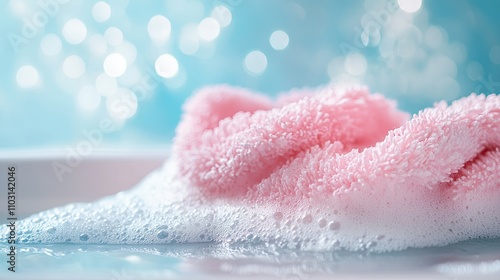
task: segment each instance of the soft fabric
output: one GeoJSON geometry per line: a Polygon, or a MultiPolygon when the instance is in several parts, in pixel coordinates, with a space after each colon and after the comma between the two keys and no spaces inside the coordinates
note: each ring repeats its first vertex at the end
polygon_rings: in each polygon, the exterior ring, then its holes
{"type": "Polygon", "coordinates": [[[256,200],[272,200],[283,201],[302,198],[339,196],[355,189],[366,188],[376,190],[388,185],[397,185],[402,188],[427,188],[447,193],[451,199],[465,192],[499,188],[500,168],[500,96],[473,95],[455,102],[450,107],[443,102],[414,116],[409,120],[409,115],[396,109],[395,103],[378,94],[370,94],[366,88],[339,88],[329,87],[313,91],[303,90],[280,97],[274,102],[265,96],[252,93],[243,89],[220,86],[205,89],[196,94],[184,107],[184,117],[178,128],[174,144],[174,154],[180,166],[180,172],[208,197],[217,198],[246,198],[256,200]]]}

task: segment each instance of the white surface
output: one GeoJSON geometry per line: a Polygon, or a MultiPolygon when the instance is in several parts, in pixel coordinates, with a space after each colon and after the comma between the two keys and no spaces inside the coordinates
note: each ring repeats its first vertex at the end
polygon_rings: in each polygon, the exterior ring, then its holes
{"type": "MultiPolygon", "coordinates": [[[[0,151],[0,185],[7,185],[7,166],[14,164],[17,170],[16,187],[16,212],[18,220],[38,212],[73,202],[89,202],[104,196],[111,195],[134,186],[138,182],[146,175],[161,165],[168,155],[168,149],[139,151],[97,151],[82,157],[79,163],[72,156],[69,160],[74,160],[73,167],[68,164],[68,152],[63,150],[23,151],[0,151]],[[58,164],[65,166],[72,172],[60,173],[60,180],[53,166],[58,164]]],[[[5,220],[7,209],[0,209],[0,219],[5,220]]],[[[1,197],[5,197],[6,193],[2,193],[1,197]]],[[[6,207],[5,202],[0,204],[6,207]]]]}

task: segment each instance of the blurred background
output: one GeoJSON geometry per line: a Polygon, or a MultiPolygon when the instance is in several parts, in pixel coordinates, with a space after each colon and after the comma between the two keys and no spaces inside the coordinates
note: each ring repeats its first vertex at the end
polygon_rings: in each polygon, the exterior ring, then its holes
{"type": "Polygon", "coordinates": [[[0,3],[0,60],[3,66],[0,74],[0,149],[76,148],[84,142],[92,148],[145,148],[164,147],[171,141],[180,117],[182,103],[198,89],[206,85],[223,83],[245,87],[274,96],[295,87],[314,87],[331,83],[360,83],[397,101],[402,109],[415,113],[439,100],[451,101],[474,92],[490,94],[500,90],[500,1],[492,0],[467,1],[463,0],[361,0],[355,1],[307,0],[173,0],[151,1],[117,0],[99,1],[55,0],[7,0],[0,3]]]}

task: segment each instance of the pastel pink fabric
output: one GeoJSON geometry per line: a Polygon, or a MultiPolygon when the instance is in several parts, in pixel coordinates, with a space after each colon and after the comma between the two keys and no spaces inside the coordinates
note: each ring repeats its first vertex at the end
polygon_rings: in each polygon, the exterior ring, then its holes
{"type": "Polygon", "coordinates": [[[180,173],[209,198],[234,198],[243,197],[247,199],[284,201],[290,198],[299,199],[339,195],[360,188],[371,188],[382,187],[386,184],[437,189],[450,195],[450,199],[465,192],[499,187],[500,169],[500,95],[473,95],[454,102],[450,107],[443,101],[411,118],[407,113],[398,110],[395,103],[378,94],[370,94],[366,88],[341,88],[330,87],[314,90],[302,90],[289,93],[274,101],[263,95],[255,94],[243,89],[224,86],[204,88],[185,104],[183,118],[178,127],[174,145],[174,156],[178,158],[180,173]]]}

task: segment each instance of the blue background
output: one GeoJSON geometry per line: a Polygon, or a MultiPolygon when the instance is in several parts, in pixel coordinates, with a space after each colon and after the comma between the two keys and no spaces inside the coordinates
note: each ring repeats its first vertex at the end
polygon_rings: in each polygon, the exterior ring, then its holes
{"type": "Polygon", "coordinates": [[[295,87],[314,87],[331,83],[360,83],[397,101],[402,109],[415,113],[439,100],[451,101],[474,92],[493,93],[500,89],[500,1],[490,0],[471,1],[457,0],[436,1],[424,0],[418,11],[410,12],[396,0],[338,1],[273,0],[222,0],[208,1],[192,0],[140,1],[13,0],[0,2],[0,60],[3,66],[0,73],[0,148],[9,149],[69,147],[89,138],[87,134],[99,130],[102,136],[94,139],[94,148],[128,148],[166,146],[171,140],[180,117],[182,103],[198,89],[206,85],[224,83],[245,87],[274,96],[295,87]],[[115,91],[99,95],[93,92],[93,105],[82,105],[81,98],[87,98],[82,88],[95,90],[98,77],[107,74],[104,63],[111,53],[122,53],[127,60],[126,73],[115,78],[116,87],[126,91],[134,105],[129,115],[116,117],[106,104],[115,91]],[[158,15],[167,19],[171,27],[168,38],[158,41],[147,31],[151,18],[158,15]],[[165,54],[175,57],[179,68],[173,77],[163,78],[154,66],[158,58],[165,54]],[[211,17],[222,26],[215,39],[207,40],[200,23],[211,17]],[[283,50],[272,48],[269,36],[280,29],[288,35],[289,41],[283,50]],[[267,61],[259,71],[245,64],[245,58],[251,63],[256,58],[248,54],[257,50],[267,61]],[[84,25],[86,31],[83,35],[70,28],[70,33],[63,31],[68,21],[76,20],[84,25]],[[69,55],[84,64],[84,71],[71,74],[72,69],[81,69],[69,62],[66,71],[64,65],[69,55]],[[190,38],[199,45],[196,52],[182,50],[183,38],[190,38]],[[111,26],[121,31],[123,39],[105,35],[111,26]],[[50,38],[60,42],[61,50],[48,54],[57,47],[44,45],[50,38]],[[114,122],[112,131],[104,131],[101,127],[102,120],[114,122]],[[83,36],[78,43],[70,43],[66,37],[74,34],[83,36]],[[36,78],[28,71],[26,67],[36,70],[36,78]]]}

